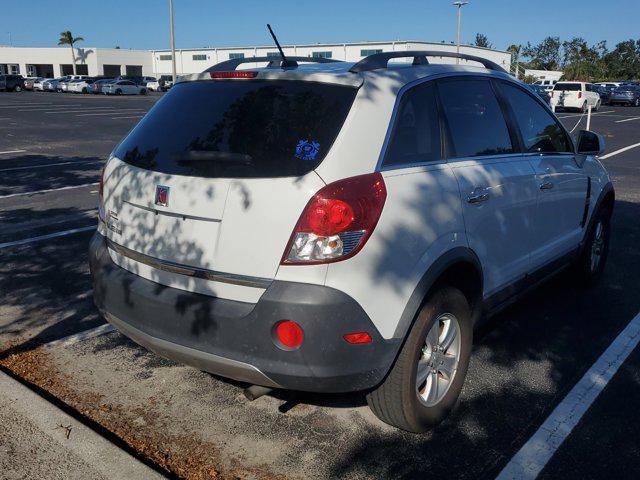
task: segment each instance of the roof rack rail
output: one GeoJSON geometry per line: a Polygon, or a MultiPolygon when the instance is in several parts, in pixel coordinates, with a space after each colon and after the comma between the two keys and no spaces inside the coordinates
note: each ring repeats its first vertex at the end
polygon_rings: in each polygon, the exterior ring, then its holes
{"type": "Polygon", "coordinates": [[[413,61],[412,65],[416,66],[429,64],[427,57],[437,57],[458,58],[478,62],[488,69],[506,73],[506,70],[494,62],[484,58],[472,55],[464,54],[458,54],[453,52],[435,51],[399,51],[395,52],[386,52],[369,55],[361,60],[351,67],[349,71],[353,73],[357,73],[379,69],[387,68],[389,60],[396,58],[409,58],[413,57],[413,61]]]}
{"type": "Polygon", "coordinates": [[[338,60],[319,57],[306,57],[296,56],[294,57],[286,56],[286,65],[283,65],[284,62],[282,57],[265,57],[251,57],[232,59],[218,63],[203,72],[207,72],[234,71],[239,65],[247,63],[254,63],[269,62],[266,68],[295,68],[298,66],[298,62],[321,63],[332,63],[341,62],[338,60]]]}

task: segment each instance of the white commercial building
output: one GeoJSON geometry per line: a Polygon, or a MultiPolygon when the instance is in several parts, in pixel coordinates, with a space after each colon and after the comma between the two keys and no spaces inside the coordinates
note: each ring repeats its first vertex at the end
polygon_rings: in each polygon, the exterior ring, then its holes
{"type": "MultiPolygon", "coordinates": [[[[353,62],[357,62],[366,56],[374,53],[413,50],[428,50],[452,52],[456,52],[456,45],[452,44],[411,41],[393,41],[385,42],[314,44],[289,45],[283,46],[284,55],[307,57],[322,57],[353,62]]],[[[176,50],[176,66],[177,74],[188,74],[201,72],[207,68],[220,62],[236,58],[279,56],[277,48],[273,45],[269,46],[205,48],[195,49],[182,49],[176,50]]],[[[511,56],[508,52],[466,45],[462,45],[460,49],[461,53],[482,57],[493,61],[509,71],[511,64],[511,56]]],[[[171,74],[172,68],[171,50],[158,50],[152,52],[153,58],[153,69],[156,75],[171,74]]],[[[434,62],[455,63],[455,59],[441,59],[434,62]]]]}
{"type": "MultiPolygon", "coordinates": [[[[74,48],[76,74],[97,76],[104,75],[111,77],[122,75],[153,75],[153,65],[151,52],[144,50],[132,50],[105,48],[74,48]]],[[[24,47],[0,47],[0,73],[17,74],[25,76],[57,77],[73,73],[72,53],[69,47],[38,48],[24,47]]]]}
{"type": "MultiPolygon", "coordinates": [[[[76,74],[95,76],[102,75],[113,77],[120,75],[134,75],[157,76],[171,74],[172,68],[171,50],[156,50],[152,51],[99,48],[74,48],[76,74]]],[[[0,47],[0,73],[20,74],[26,76],[54,77],[71,74],[73,69],[71,48],[67,47],[41,48],[20,47],[0,47]]],[[[372,53],[413,50],[427,50],[455,52],[457,47],[453,44],[410,41],[287,45],[283,47],[285,55],[307,57],[322,57],[355,62],[372,53]]],[[[176,50],[176,66],[177,74],[187,74],[200,72],[215,64],[229,59],[258,56],[279,56],[276,46],[253,46],[251,47],[233,47],[189,49],[176,50]]],[[[461,45],[461,52],[489,59],[502,66],[509,72],[512,58],[508,52],[466,45],[461,45]]],[[[455,59],[445,59],[436,62],[453,63],[455,59]]]]}

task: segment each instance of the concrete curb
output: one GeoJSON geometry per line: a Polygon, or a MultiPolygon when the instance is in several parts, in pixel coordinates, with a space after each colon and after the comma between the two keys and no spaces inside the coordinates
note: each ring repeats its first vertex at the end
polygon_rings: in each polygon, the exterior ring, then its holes
{"type": "Polygon", "coordinates": [[[92,467],[106,478],[159,479],[166,478],[161,475],[83,424],[67,414],[0,370],[0,408],[5,405],[32,423],[43,434],[50,438],[64,450],[70,453],[92,467]],[[67,430],[63,428],[56,428],[61,425],[70,426],[71,429],[67,439],[67,430]]]}

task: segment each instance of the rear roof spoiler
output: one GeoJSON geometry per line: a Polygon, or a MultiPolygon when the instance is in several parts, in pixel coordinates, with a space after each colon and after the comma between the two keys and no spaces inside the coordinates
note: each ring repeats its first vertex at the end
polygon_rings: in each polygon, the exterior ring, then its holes
{"type": "Polygon", "coordinates": [[[286,56],[287,65],[283,65],[283,58],[279,56],[275,57],[252,57],[232,59],[219,63],[209,68],[203,72],[210,72],[233,71],[241,64],[250,63],[254,63],[269,62],[266,68],[295,68],[299,65],[297,62],[320,63],[332,63],[341,62],[338,60],[319,57],[306,57],[296,56],[294,57],[286,56]]]}
{"type": "Polygon", "coordinates": [[[478,62],[488,69],[509,74],[506,70],[494,62],[484,58],[472,55],[451,52],[435,51],[399,51],[395,52],[386,52],[374,54],[366,57],[352,66],[349,71],[355,73],[387,68],[389,60],[396,58],[413,58],[413,66],[429,65],[428,57],[437,57],[456,58],[478,62]]]}

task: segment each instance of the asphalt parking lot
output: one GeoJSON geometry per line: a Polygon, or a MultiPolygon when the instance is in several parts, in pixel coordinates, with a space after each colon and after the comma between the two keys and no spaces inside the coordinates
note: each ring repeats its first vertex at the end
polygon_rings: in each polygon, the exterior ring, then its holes
{"type": "MultiPolygon", "coordinates": [[[[87,255],[88,243],[97,220],[97,185],[102,164],[115,145],[160,96],[116,97],[24,92],[0,96],[0,367],[167,476],[205,478],[495,478],[527,442],[620,333],[640,311],[640,297],[636,294],[640,271],[640,108],[604,106],[592,119],[591,129],[606,135],[607,149],[603,160],[613,178],[617,198],[610,255],[603,282],[591,291],[578,288],[567,275],[560,275],[496,317],[476,335],[474,351],[460,405],[448,420],[425,436],[404,433],[380,423],[369,411],[362,394],[328,395],[277,392],[249,403],[241,393],[244,386],[165,360],[141,348],[115,332],[82,338],[75,335],[104,325],[92,304],[87,255]]],[[[640,348],[635,348],[540,474],[540,478],[636,478],[640,476],[640,415],[640,348]]],[[[557,114],[569,129],[585,127],[585,119],[570,111],[557,114]]]]}

